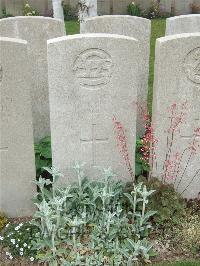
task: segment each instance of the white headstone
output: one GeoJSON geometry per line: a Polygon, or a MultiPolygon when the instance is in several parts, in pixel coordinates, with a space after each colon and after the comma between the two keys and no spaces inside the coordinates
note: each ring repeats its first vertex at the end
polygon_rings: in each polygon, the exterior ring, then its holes
{"type": "Polygon", "coordinates": [[[63,21],[64,21],[64,14],[62,4],[62,0],[52,0],[53,10],[53,12],[54,18],[59,19],[63,21]]]}
{"type": "Polygon", "coordinates": [[[112,120],[114,116],[124,126],[130,161],[134,172],[136,114],[136,108],[134,104],[137,98],[137,92],[139,68],[141,58],[138,49],[138,41],[132,38],[118,35],[100,34],[86,34],[54,39],[48,41],[49,82],[50,90],[50,109],[52,140],[53,165],[60,169],[70,181],[74,181],[74,173],[70,170],[75,161],[82,161],[87,163],[87,175],[92,178],[97,177],[97,170],[94,166],[107,167],[111,167],[118,175],[118,179],[131,180],[123,158],[118,149],[117,144],[117,137],[114,131],[114,124],[112,120]]]}
{"type": "Polygon", "coordinates": [[[61,36],[65,35],[64,26],[63,22],[55,19],[42,17],[14,17],[0,20],[0,35],[3,36],[23,39],[28,41],[28,55],[27,60],[29,61],[30,69],[30,78],[29,82],[31,85],[32,106],[33,118],[34,136],[35,142],[46,136],[51,134],[50,133],[49,106],[48,86],[47,61],[47,40],[52,38],[61,36]]]}
{"type": "Polygon", "coordinates": [[[188,198],[192,198],[197,197],[200,191],[200,149],[198,146],[200,143],[200,57],[200,33],[183,34],[164,37],[157,40],[156,51],[155,79],[154,88],[153,111],[153,125],[156,136],[158,140],[156,151],[157,162],[154,166],[154,176],[167,179],[165,181],[175,182],[175,186],[181,194],[187,188],[183,195],[188,198]],[[199,132],[193,132],[199,128],[199,132]],[[170,141],[173,136],[173,142],[170,141]],[[195,154],[191,155],[192,151],[195,154]],[[162,169],[167,169],[167,172],[162,169]],[[172,136],[174,130],[176,131],[172,136]],[[167,153],[171,155],[166,156],[167,153]]]}
{"type": "Polygon", "coordinates": [[[32,181],[34,180],[36,175],[35,170],[35,164],[33,140],[33,135],[30,92],[29,71],[27,60],[27,43],[21,40],[6,38],[0,38],[0,96],[0,153],[0,210],[10,217],[28,216],[33,213],[33,205],[31,199],[35,191],[32,181]]]}
{"type": "Polygon", "coordinates": [[[190,15],[185,15],[168,18],[166,24],[166,35],[180,34],[183,33],[191,33],[200,32],[200,14],[194,14],[190,15]]]}
{"type": "MultiPolygon", "coordinates": [[[[135,38],[140,41],[141,59],[141,64],[139,65],[141,68],[139,81],[138,92],[138,105],[146,111],[148,90],[149,66],[150,45],[151,27],[151,21],[146,19],[132,16],[124,16],[117,15],[113,16],[104,16],[92,18],[85,20],[81,25],[81,33],[102,33],[119,34],[135,38]]],[[[144,126],[143,115],[138,111],[137,124],[137,134],[141,136],[144,132],[144,126]]]]}

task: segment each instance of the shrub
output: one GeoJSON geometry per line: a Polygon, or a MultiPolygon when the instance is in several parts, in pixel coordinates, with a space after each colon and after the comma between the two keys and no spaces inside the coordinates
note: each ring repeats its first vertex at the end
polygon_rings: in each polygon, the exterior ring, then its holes
{"type": "Polygon", "coordinates": [[[4,229],[2,233],[2,236],[0,236],[0,243],[3,247],[5,250],[6,255],[11,261],[13,258],[20,257],[27,257],[32,261],[35,259],[36,255],[36,250],[33,249],[32,241],[34,240],[36,235],[39,231],[37,227],[32,225],[28,222],[24,223],[16,224],[12,224],[8,223],[4,229]]]}
{"type": "Polygon", "coordinates": [[[149,9],[145,10],[143,13],[143,17],[150,19],[161,18],[166,18],[171,16],[171,14],[163,11],[161,11],[160,6],[160,5],[159,1],[156,0],[152,0],[152,3],[149,9]]]}
{"type": "Polygon", "coordinates": [[[142,11],[139,6],[138,4],[137,6],[137,4],[133,2],[129,4],[127,8],[128,14],[132,16],[135,16],[142,17],[142,11]]]}
{"type": "Polygon", "coordinates": [[[51,167],[52,163],[51,143],[51,138],[49,137],[44,137],[39,143],[35,144],[35,151],[36,169],[36,175],[38,179],[41,176],[45,178],[49,177],[48,173],[45,171],[43,167],[51,167]]]}
{"type": "Polygon", "coordinates": [[[64,0],[62,3],[64,15],[64,19],[67,20],[72,20],[77,19],[78,15],[78,13],[77,8],[74,8],[72,7],[68,4],[64,3],[64,0]]]}
{"type": "Polygon", "coordinates": [[[6,216],[2,213],[0,213],[0,232],[2,230],[7,223],[8,220],[7,220],[6,216]]]}
{"type": "Polygon", "coordinates": [[[136,177],[141,176],[139,175],[147,176],[150,169],[150,167],[146,160],[144,160],[143,149],[143,140],[139,138],[137,138],[136,142],[136,146],[135,163],[135,173],[136,177]]]}
{"type": "Polygon", "coordinates": [[[27,3],[26,3],[23,10],[23,15],[26,16],[38,16],[39,14],[36,10],[32,9],[32,7],[27,3]]]}
{"type": "Polygon", "coordinates": [[[148,197],[155,191],[147,191],[146,187],[141,183],[135,186],[131,193],[124,193],[124,184],[113,180],[114,175],[110,168],[102,170],[103,178],[98,181],[93,181],[86,179],[81,165],[77,164],[73,167],[76,172],[78,182],[70,187],[65,188],[57,187],[56,182],[62,176],[55,168],[47,169],[52,176],[52,181],[40,178],[36,183],[40,189],[37,197],[35,201],[38,209],[35,214],[32,222],[40,231],[38,238],[34,243],[34,249],[39,251],[37,257],[40,261],[51,263],[50,265],[67,265],[119,265],[123,264],[128,265],[135,261],[144,260],[149,260],[151,253],[151,245],[148,243],[147,238],[151,225],[149,220],[156,212],[147,210],[148,197]],[[50,183],[52,187],[49,191],[44,187],[49,185],[50,183]],[[124,201],[128,202],[128,208],[125,208],[124,201]]]}
{"type": "Polygon", "coordinates": [[[175,225],[175,224],[179,223],[181,216],[182,218],[185,214],[185,203],[184,199],[180,196],[178,192],[176,192],[173,186],[173,185],[168,184],[164,184],[156,178],[152,178],[146,185],[147,185],[148,189],[152,189],[156,191],[155,192],[152,196],[149,202],[149,208],[152,209],[156,209],[157,211],[156,215],[154,217],[154,222],[158,225],[156,226],[161,226],[163,229],[167,227],[167,223],[175,225]]]}
{"type": "Polygon", "coordinates": [[[3,8],[2,11],[2,18],[14,17],[13,16],[13,15],[6,12],[6,9],[3,8]]]}

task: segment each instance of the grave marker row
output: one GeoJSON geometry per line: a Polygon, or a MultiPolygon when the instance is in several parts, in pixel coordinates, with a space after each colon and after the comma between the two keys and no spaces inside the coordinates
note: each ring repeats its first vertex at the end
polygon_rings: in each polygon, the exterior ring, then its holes
{"type": "MultiPolygon", "coordinates": [[[[65,181],[73,181],[74,177],[70,168],[75,161],[86,161],[88,165],[86,170],[89,177],[98,177],[96,166],[107,167],[111,166],[120,179],[131,180],[118,149],[112,118],[115,117],[124,127],[128,145],[129,158],[134,171],[134,156],[136,133],[136,120],[137,112],[135,102],[142,103],[142,98],[146,102],[147,87],[150,26],[149,21],[140,18],[116,16],[90,19],[81,25],[81,31],[89,33],[47,40],[50,38],[64,35],[62,22],[51,19],[21,17],[0,20],[0,34],[11,37],[24,38],[29,42],[2,37],[0,41],[1,45],[0,64],[1,121],[0,126],[1,137],[0,142],[0,180],[1,184],[0,193],[0,208],[5,211],[11,216],[18,216],[29,215],[32,211],[30,199],[34,189],[31,183],[35,176],[32,127],[36,140],[50,133],[49,110],[49,98],[50,100],[50,110],[53,162],[65,175],[65,181]],[[31,113],[30,92],[32,96],[33,127],[31,113]],[[48,61],[47,58],[47,41],[48,40],[48,61]]],[[[155,123],[155,132],[159,140],[156,154],[159,159],[158,169],[153,168],[155,176],[161,176],[166,147],[166,133],[169,117],[166,111],[167,107],[175,102],[182,102],[188,99],[188,121],[182,125],[179,139],[174,143],[174,150],[181,154],[182,148],[188,145],[190,140],[193,136],[193,129],[199,127],[200,75],[200,40],[199,33],[168,36],[157,41],[153,112],[153,123],[155,123]]],[[[195,178],[190,185],[190,189],[185,192],[185,197],[196,197],[199,192],[199,176],[194,174],[198,171],[199,157],[194,156],[189,162],[189,166],[184,171],[187,161],[184,157],[180,168],[183,174],[182,181],[178,188],[180,192],[187,186],[192,174],[195,178]]]]}

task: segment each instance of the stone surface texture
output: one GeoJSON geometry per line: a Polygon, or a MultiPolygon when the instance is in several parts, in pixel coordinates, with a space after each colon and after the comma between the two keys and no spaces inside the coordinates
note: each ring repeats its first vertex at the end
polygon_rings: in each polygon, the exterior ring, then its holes
{"type": "Polygon", "coordinates": [[[163,169],[168,169],[169,175],[169,181],[175,182],[175,186],[181,194],[187,186],[189,188],[182,194],[188,198],[198,197],[200,190],[200,158],[199,156],[200,150],[198,146],[200,143],[200,57],[200,33],[193,33],[191,34],[183,34],[164,37],[157,40],[156,51],[155,77],[153,107],[153,126],[155,131],[155,135],[158,140],[156,151],[157,168],[154,163],[154,175],[161,178],[165,176],[163,169]],[[175,165],[178,170],[178,175],[173,176],[175,165]],[[173,142],[171,142],[172,136],[172,129],[176,129],[173,138],[173,142]],[[170,156],[166,157],[166,154],[170,154],[170,156]],[[196,133],[194,131],[198,129],[196,133]],[[170,150],[172,152],[166,152],[170,150]]]}
{"type": "Polygon", "coordinates": [[[47,40],[52,38],[61,36],[65,35],[64,27],[64,23],[59,20],[54,19],[50,18],[40,17],[14,17],[0,20],[0,36],[16,38],[23,39],[28,42],[28,55],[27,60],[29,61],[30,69],[30,78],[29,83],[31,84],[32,104],[33,120],[34,136],[35,142],[46,136],[51,134],[50,133],[49,106],[48,85],[47,55],[47,40]]]}
{"type": "Polygon", "coordinates": [[[0,38],[0,108],[0,191],[0,210],[10,217],[28,216],[32,214],[33,210],[33,204],[31,200],[35,191],[35,187],[32,182],[36,176],[35,169],[35,164],[33,140],[33,135],[30,90],[29,73],[27,61],[27,43],[21,40],[6,38],[0,38]]]}
{"type": "Polygon", "coordinates": [[[168,18],[166,24],[166,35],[180,34],[183,33],[191,33],[200,32],[200,14],[194,14],[190,15],[185,15],[168,18]]]}
{"type": "Polygon", "coordinates": [[[124,128],[128,146],[130,162],[134,171],[135,144],[136,110],[134,103],[137,98],[137,92],[139,68],[141,58],[138,50],[139,42],[132,38],[118,35],[100,34],[84,34],[54,39],[48,41],[49,82],[50,88],[50,109],[52,141],[53,165],[65,174],[65,181],[75,182],[75,175],[71,168],[76,161],[87,162],[86,171],[87,175],[91,178],[98,178],[100,171],[94,166],[98,166],[106,168],[111,167],[117,173],[117,179],[130,180],[130,176],[117,146],[117,136],[114,130],[113,118],[115,115],[117,121],[121,122],[124,128]]]}
{"type": "MultiPolygon", "coordinates": [[[[140,44],[140,49],[141,57],[140,61],[143,62],[138,66],[141,68],[140,73],[139,83],[138,90],[138,105],[146,111],[148,88],[149,66],[150,45],[151,25],[151,21],[143,18],[136,17],[130,16],[116,15],[114,16],[105,16],[97,17],[85,20],[85,22],[81,24],[81,33],[102,33],[119,34],[135,38],[139,40],[140,44]]],[[[137,134],[141,136],[144,131],[144,124],[142,112],[138,110],[137,125],[137,134]]]]}

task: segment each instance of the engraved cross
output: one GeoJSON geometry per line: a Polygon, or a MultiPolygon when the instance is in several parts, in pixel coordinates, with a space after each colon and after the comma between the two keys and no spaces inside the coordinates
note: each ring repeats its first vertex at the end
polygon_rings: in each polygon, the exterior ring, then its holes
{"type": "MultiPolygon", "coordinates": [[[[187,134],[187,129],[185,133],[181,134],[181,138],[186,139],[190,139],[195,135],[194,130],[198,127],[200,127],[200,117],[197,116],[194,120],[194,124],[195,126],[194,128],[190,127],[189,130],[190,131],[193,130],[193,132],[191,132],[191,134],[188,132],[187,134]]],[[[198,139],[200,136],[197,136],[198,139]]]]}
{"type": "Polygon", "coordinates": [[[92,137],[88,139],[85,138],[81,139],[82,144],[91,144],[92,146],[92,165],[94,166],[96,165],[97,149],[97,145],[102,143],[106,143],[108,142],[108,138],[97,138],[96,135],[96,124],[92,124],[92,137]]]}

